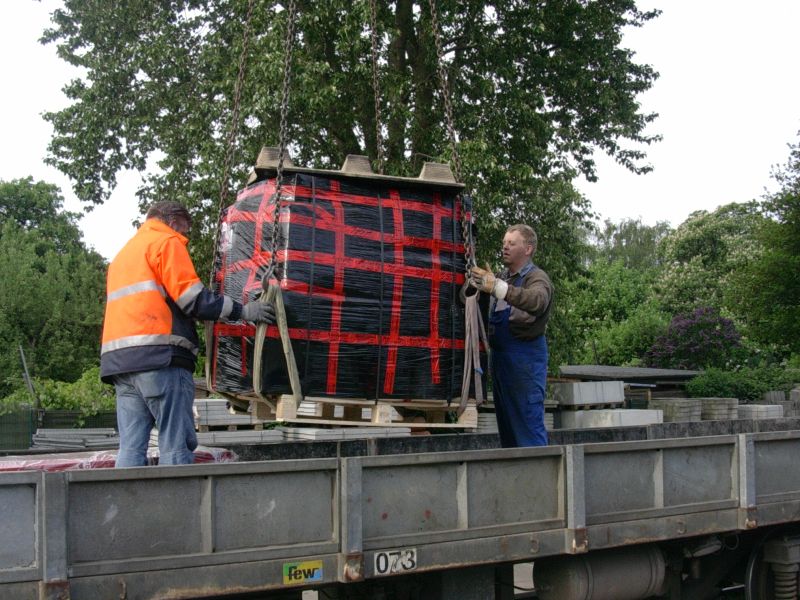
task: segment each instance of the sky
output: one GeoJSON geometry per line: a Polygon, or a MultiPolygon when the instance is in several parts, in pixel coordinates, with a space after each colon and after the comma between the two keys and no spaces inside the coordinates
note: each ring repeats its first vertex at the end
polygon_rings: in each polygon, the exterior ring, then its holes
{"type": "MultiPolygon", "coordinates": [[[[661,74],[652,89],[639,97],[643,111],[660,113],[647,132],[662,135],[664,140],[647,148],[652,173],[635,176],[603,155],[597,156],[599,182],[576,181],[601,220],[641,219],[646,225],[665,220],[675,227],[696,210],[713,210],[723,204],[757,199],[775,187],[771,175],[772,166],[784,164],[789,156],[788,143],[797,143],[800,129],[800,80],[796,76],[800,39],[796,32],[800,17],[800,0],[672,0],[660,2],[640,0],[639,9],[662,8],[663,14],[643,27],[626,32],[623,45],[636,52],[636,61],[650,64],[661,74]]],[[[37,42],[61,0],[1,0],[0,9],[0,81],[4,83],[0,99],[0,181],[30,176],[61,187],[67,210],[80,211],[83,207],[73,194],[69,180],[57,170],[44,164],[52,128],[41,118],[43,112],[60,110],[69,104],[60,89],[78,73],[57,57],[54,45],[43,46],[37,42]]],[[[141,179],[137,173],[121,173],[117,188],[108,201],[82,218],[80,223],[86,243],[110,260],[134,232],[132,222],[139,217],[135,191],[141,179]]]]}

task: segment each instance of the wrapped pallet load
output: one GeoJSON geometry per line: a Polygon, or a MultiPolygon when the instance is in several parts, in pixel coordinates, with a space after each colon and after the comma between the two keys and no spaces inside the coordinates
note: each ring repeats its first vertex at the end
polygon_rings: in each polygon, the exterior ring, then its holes
{"type": "MultiPolygon", "coordinates": [[[[246,304],[263,294],[262,279],[279,286],[284,300],[288,329],[303,395],[336,398],[450,400],[460,395],[464,362],[464,306],[458,297],[465,273],[465,233],[470,236],[470,206],[447,166],[428,162],[418,178],[373,175],[366,157],[350,156],[340,171],[297,168],[285,162],[278,201],[276,193],[277,150],[263,149],[249,185],[238,194],[236,202],[223,212],[215,263],[215,289],[246,304]]],[[[211,341],[211,386],[220,392],[248,395],[253,389],[255,327],[241,322],[215,324],[211,341]]],[[[261,358],[261,393],[272,395],[291,393],[278,327],[269,325],[261,358]]]]}

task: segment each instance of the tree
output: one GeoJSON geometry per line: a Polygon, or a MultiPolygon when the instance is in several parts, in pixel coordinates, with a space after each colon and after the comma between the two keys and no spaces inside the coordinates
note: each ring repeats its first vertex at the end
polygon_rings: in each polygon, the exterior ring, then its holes
{"type": "Polygon", "coordinates": [[[763,208],[767,217],[756,235],[764,250],[734,275],[730,294],[735,313],[745,323],[748,333],[764,343],[783,347],[796,354],[800,352],[800,250],[800,143],[790,146],[790,156],[785,166],[774,171],[773,176],[780,185],[779,191],[764,198],[763,208]]]}
{"type": "Polygon", "coordinates": [[[49,240],[55,248],[62,252],[67,251],[81,241],[81,233],[77,225],[79,214],[63,210],[63,198],[57,186],[41,181],[34,183],[32,176],[7,182],[0,181],[0,224],[13,223],[25,232],[38,231],[44,239],[49,240]]]}
{"type": "Polygon", "coordinates": [[[583,349],[580,362],[607,365],[639,366],[644,364],[644,358],[656,340],[667,331],[668,318],[660,312],[653,301],[647,301],[635,308],[625,320],[603,324],[591,331],[583,349]]]}
{"type": "MultiPolygon", "coordinates": [[[[561,238],[562,230],[574,230],[588,215],[588,204],[569,183],[577,172],[595,178],[594,149],[601,149],[635,172],[648,171],[640,145],[659,139],[644,132],[656,115],[642,113],[636,96],[649,88],[657,75],[650,66],[634,63],[632,52],[620,46],[624,27],[640,27],[659,13],[638,11],[634,0],[521,2],[514,0],[480,1],[437,1],[448,79],[466,182],[475,194],[478,220],[486,227],[484,258],[492,255],[502,227],[520,221],[532,223],[550,244],[548,268],[572,272],[573,237],[561,238]]],[[[151,0],[109,4],[83,0],[66,0],[42,41],[57,44],[60,57],[86,71],[64,89],[73,104],[46,117],[55,127],[48,160],[73,179],[79,199],[98,204],[108,196],[120,169],[145,170],[149,163],[159,167],[139,192],[141,204],[165,197],[186,199],[195,217],[192,245],[201,269],[210,261],[209,232],[215,227],[225,144],[247,10],[245,0],[180,0],[168,3],[151,0]]],[[[372,89],[368,4],[336,0],[315,3],[299,0],[288,135],[299,165],[337,168],[349,152],[377,157],[372,89]]],[[[378,3],[381,102],[388,174],[417,174],[423,160],[449,158],[428,3],[411,0],[378,3]]],[[[246,61],[247,75],[241,96],[241,133],[227,186],[240,187],[261,145],[277,145],[284,33],[287,12],[279,2],[256,1],[246,61]]]]}
{"type": "Polygon", "coordinates": [[[63,201],[59,190],[56,186],[28,179],[0,182],[0,364],[4,377],[0,384],[0,396],[6,394],[22,383],[19,346],[23,346],[31,375],[63,381],[76,381],[85,369],[99,362],[99,345],[104,299],[105,261],[99,254],[84,247],[73,214],[61,211],[63,201]]]}
{"type": "Polygon", "coordinates": [[[585,276],[577,280],[571,299],[570,312],[581,339],[576,357],[579,362],[616,365],[636,363],[653,342],[666,328],[668,318],[660,313],[652,297],[653,270],[628,268],[622,257],[608,263],[604,258],[597,258],[589,267],[585,276]]]}
{"type": "Polygon", "coordinates": [[[739,301],[727,294],[732,276],[760,255],[761,246],[756,235],[764,220],[757,202],[725,204],[712,212],[698,211],[693,214],[673,232],[665,237],[660,246],[662,265],[655,287],[664,311],[673,315],[690,312],[697,307],[710,307],[724,310],[730,315],[739,301]]]}
{"type": "Polygon", "coordinates": [[[616,224],[606,219],[602,228],[597,232],[595,243],[598,253],[598,258],[611,262],[621,260],[625,267],[636,269],[653,269],[660,265],[658,249],[660,242],[673,230],[667,221],[662,221],[653,226],[644,225],[640,219],[625,219],[616,224]]]}

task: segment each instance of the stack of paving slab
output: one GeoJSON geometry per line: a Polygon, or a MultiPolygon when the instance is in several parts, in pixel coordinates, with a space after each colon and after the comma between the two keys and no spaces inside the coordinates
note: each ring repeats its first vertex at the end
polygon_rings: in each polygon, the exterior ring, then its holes
{"type": "Polygon", "coordinates": [[[344,427],[332,429],[326,428],[300,427],[278,427],[286,441],[337,441],[354,439],[400,437],[407,437],[411,435],[411,429],[407,427],[344,427]]]}
{"type": "Polygon", "coordinates": [[[800,389],[794,389],[789,392],[789,398],[787,401],[785,392],[781,391],[769,391],[764,393],[762,399],[762,404],[779,405],[783,406],[783,417],[796,417],[800,416],[800,389]]]}
{"type": "Polygon", "coordinates": [[[598,405],[624,404],[624,383],[620,381],[600,381],[598,382],[556,382],[549,385],[553,401],[560,406],[574,408],[592,408],[598,405]]]}
{"type": "Polygon", "coordinates": [[[700,421],[702,418],[702,408],[701,401],[696,398],[653,398],[648,403],[648,408],[663,411],[663,422],[689,422],[700,421]]]}
{"type": "Polygon", "coordinates": [[[624,403],[624,383],[620,381],[601,381],[599,382],[559,382],[550,384],[553,401],[560,407],[561,428],[570,429],[645,425],[663,422],[662,414],[659,410],[641,409],[627,409],[621,408],[624,403]],[[620,408],[600,408],[609,406],[620,406],[620,408]]]}
{"type": "MultiPolygon", "coordinates": [[[[495,413],[491,412],[478,412],[478,425],[476,431],[477,433],[482,434],[498,433],[498,427],[495,413]]],[[[544,422],[546,430],[552,430],[554,427],[554,416],[552,412],[545,412],[544,417],[544,422]]]]}
{"type": "Polygon", "coordinates": [[[783,411],[783,406],[778,404],[747,404],[738,406],[738,417],[741,419],[766,419],[781,418],[784,416],[783,411]]]}
{"type": "Polygon", "coordinates": [[[738,405],[739,403],[737,398],[695,398],[701,402],[701,420],[733,420],[738,419],[738,405]]]}
{"type": "Polygon", "coordinates": [[[663,414],[661,410],[649,409],[599,409],[595,410],[561,411],[561,429],[576,429],[610,427],[639,426],[654,424],[663,422],[663,414]]]}
{"type": "Polygon", "coordinates": [[[478,412],[478,424],[476,432],[480,434],[485,434],[498,433],[498,428],[495,412],[478,412]]]}
{"type": "MultiPolygon", "coordinates": [[[[217,431],[201,432],[197,433],[198,444],[206,447],[223,446],[234,444],[265,443],[284,442],[284,437],[283,432],[276,429],[270,430],[248,430],[226,431],[217,431]]],[[[152,447],[158,447],[158,433],[155,428],[151,432],[149,445],[152,447]]]]}
{"type": "Polygon", "coordinates": [[[33,436],[32,441],[32,448],[41,449],[71,449],[78,450],[119,448],[119,437],[116,431],[112,428],[61,429],[43,429],[39,428],[33,436]]]}
{"type": "Polygon", "coordinates": [[[545,412],[544,417],[544,422],[546,430],[550,430],[554,429],[554,414],[551,412],[545,412]]]}
{"type": "Polygon", "coordinates": [[[228,408],[227,400],[223,399],[195,399],[194,403],[195,421],[196,427],[252,426],[253,422],[251,416],[247,414],[232,413],[228,408]]]}

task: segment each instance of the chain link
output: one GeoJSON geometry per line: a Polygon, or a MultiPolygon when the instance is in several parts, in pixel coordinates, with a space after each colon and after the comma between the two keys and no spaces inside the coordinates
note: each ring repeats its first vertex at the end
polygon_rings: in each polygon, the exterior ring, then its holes
{"type": "Polygon", "coordinates": [[[371,53],[372,63],[372,78],[374,97],[374,106],[376,126],[376,146],[378,169],[379,174],[384,174],[384,164],[385,160],[383,148],[382,129],[382,122],[380,104],[380,90],[378,73],[378,42],[377,19],[377,9],[376,0],[370,0],[371,53]]]}
{"type": "Polygon", "coordinates": [[[289,0],[287,12],[287,24],[284,42],[284,58],[282,92],[280,110],[279,143],[279,152],[276,176],[276,188],[273,196],[274,204],[274,211],[272,228],[270,260],[262,284],[266,286],[276,267],[281,191],[283,180],[284,157],[287,148],[288,130],[287,120],[290,88],[292,55],[295,34],[296,8],[295,0],[289,0]]]}
{"type": "Polygon", "coordinates": [[[464,245],[465,269],[468,275],[472,267],[477,266],[474,249],[474,245],[472,237],[471,217],[466,210],[465,203],[469,200],[471,206],[471,199],[462,193],[462,216],[461,220],[462,234],[462,238],[464,245]]]}
{"type": "MultiPolygon", "coordinates": [[[[455,130],[452,105],[448,80],[444,60],[444,54],[439,26],[438,16],[436,8],[436,0],[429,0],[431,19],[431,27],[433,32],[437,55],[437,68],[440,85],[440,89],[445,108],[446,125],[451,146],[453,166],[455,173],[456,180],[462,182],[462,166],[460,156],[458,152],[455,130]]],[[[464,244],[465,268],[468,274],[472,266],[476,266],[474,246],[472,238],[471,216],[467,211],[465,205],[466,198],[462,193],[462,239],[464,244]]]]}
{"type": "MultiPolygon", "coordinates": [[[[226,142],[226,152],[223,165],[223,171],[220,183],[217,215],[218,215],[212,250],[216,253],[219,240],[220,223],[221,215],[227,201],[229,189],[228,181],[239,129],[239,120],[241,105],[242,90],[244,82],[250,39],[254,0],[249,0],[243,33],[242,48],[239,58],[237,77],[234,88],[233,104],[226,142]]],[[[213,289],[213,282],[214,262],[212,261],[209,284],[213,289]]]]}

